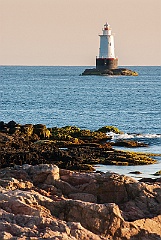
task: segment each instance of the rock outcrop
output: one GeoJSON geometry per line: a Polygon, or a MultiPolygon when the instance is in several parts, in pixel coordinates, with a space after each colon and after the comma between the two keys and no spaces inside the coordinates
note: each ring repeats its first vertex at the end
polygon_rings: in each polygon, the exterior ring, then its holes
{"type": "Polygon", "coordinates": [[[143,147],[149,147],[147,146],[149,145],[144,143],[131,140],[118,140],[111,145],[116,146],[118,146],[130,148],[143,147]]]}
{"type": "Polygon", "coordinates": [[[92,69],[85,69],[85,71],[81,74],[84,75],[94,75],[107,76],[111,75],[110,76],[112,75],[113,76],[138,76],[138,73],[134,71],[124,68],[109,69],[103,70],[102,71],[98,69],[94,68],[92,69]]]}
{"type": "MultiPolygon", "coordinates": [[[[153,158],[153,155],[133,152],[119,151],[112,148],[113,143],[109,141],[112,138],[105,133],[109,132],[113,132],[117,134],[121,133],[121,131],[115,127],[111,126],[105,126],[95,131],[80,129],[77,127],[68,126],[60,128],[54,127],[48,129],[45,125],[39,124],[35,125],[29,124],[21,125],[11,120],[9,123],[0,122],[0,168],[17,165],[29,164],[33,165],[50,163],[58,165],[58,167],[74,170],[94,171],[93,164],[132,165],[152,164],[158,162],[153,158]]],[[[121,142],[121,144],[133,146],[140,146],[139,143],[133,141],[121,142]]]]}
{"type": "Polygon", "coordinates": [[[12,168],[5,168],[0,170],[0,239],[47,239],[96,240],[119,240],[126,239],[135,240],[142,239],[157,240],[161,239],[161,181],[150,183],[139,182],[129,177],[112,173],[85,173],[73,172],[69,170],[59,169],[56,165],[44,164],[33,166],[26,164],[22,166],[16,166],[12,168]]]}

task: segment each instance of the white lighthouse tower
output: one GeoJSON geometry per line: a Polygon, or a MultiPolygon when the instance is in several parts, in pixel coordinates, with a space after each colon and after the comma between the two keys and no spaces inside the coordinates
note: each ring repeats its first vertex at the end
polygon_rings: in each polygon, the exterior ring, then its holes
{"type": "Polygon", "coordinates": [[[112,34],[112,32],[109,24],[107,23],[103,26],[105,27],[101,30],[104,32],[100,35],[100,44],[99,53],[99,57],[96,58],[96,68],[100,70],[110,69],[114,69],[117,68],[118,64],[118,58],[115,57],[114,39],[114,37],[112,34]]]}

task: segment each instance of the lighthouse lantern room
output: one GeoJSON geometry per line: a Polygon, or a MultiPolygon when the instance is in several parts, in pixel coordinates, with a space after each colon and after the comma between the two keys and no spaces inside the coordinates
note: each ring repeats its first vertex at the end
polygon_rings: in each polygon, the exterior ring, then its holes
{"type": "Polygon", "coordinates": [[[107,22],[104,26],[105,27],[101,30],[104,32],[100,35],[100,42],[99,55],[96,59],[96,69],[102,70],[109,69],[113,69],[117,68],[118,64],[118,58],[115,57],[114,38],[114,37],[112,34],[110,26],[107,22]]]}

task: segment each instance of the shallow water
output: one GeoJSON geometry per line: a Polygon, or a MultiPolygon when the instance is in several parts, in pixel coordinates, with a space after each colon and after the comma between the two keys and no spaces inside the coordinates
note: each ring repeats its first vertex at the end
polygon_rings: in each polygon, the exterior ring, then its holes
{"type": "Polygon", "coordinates": [[[106,172],[113,172],[129,176],[134,178],[138,180],[142,178],[155,178],[153,179],[160,177],[158,176],[154,176],[153,173],[154,175],[157,171],[161,170],[161,161],[160,161],[156,164],[148,165],[130,166],[125,166],[107,165],[99,165],[95,166],[95,168],[97,171],[106,172]],[[129,172],[136,172],[134,171],[138,171],[142,174],[133,174],[129,172]]]}

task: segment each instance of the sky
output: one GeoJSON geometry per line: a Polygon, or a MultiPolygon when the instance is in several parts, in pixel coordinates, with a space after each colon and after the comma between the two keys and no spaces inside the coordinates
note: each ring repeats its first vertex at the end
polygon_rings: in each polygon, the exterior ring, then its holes
{"type": "Polygon", "coordinates": [[[0,0],[0,65],[36,65],[59,66],[94,66],[96,57],[99,52],[99,34],[101,34],[103,25],[107,22],[110,24],[115,40],[115,53],[119,60],[119,66],[132,66],[161,65],[161,0],[0,0]]]}

